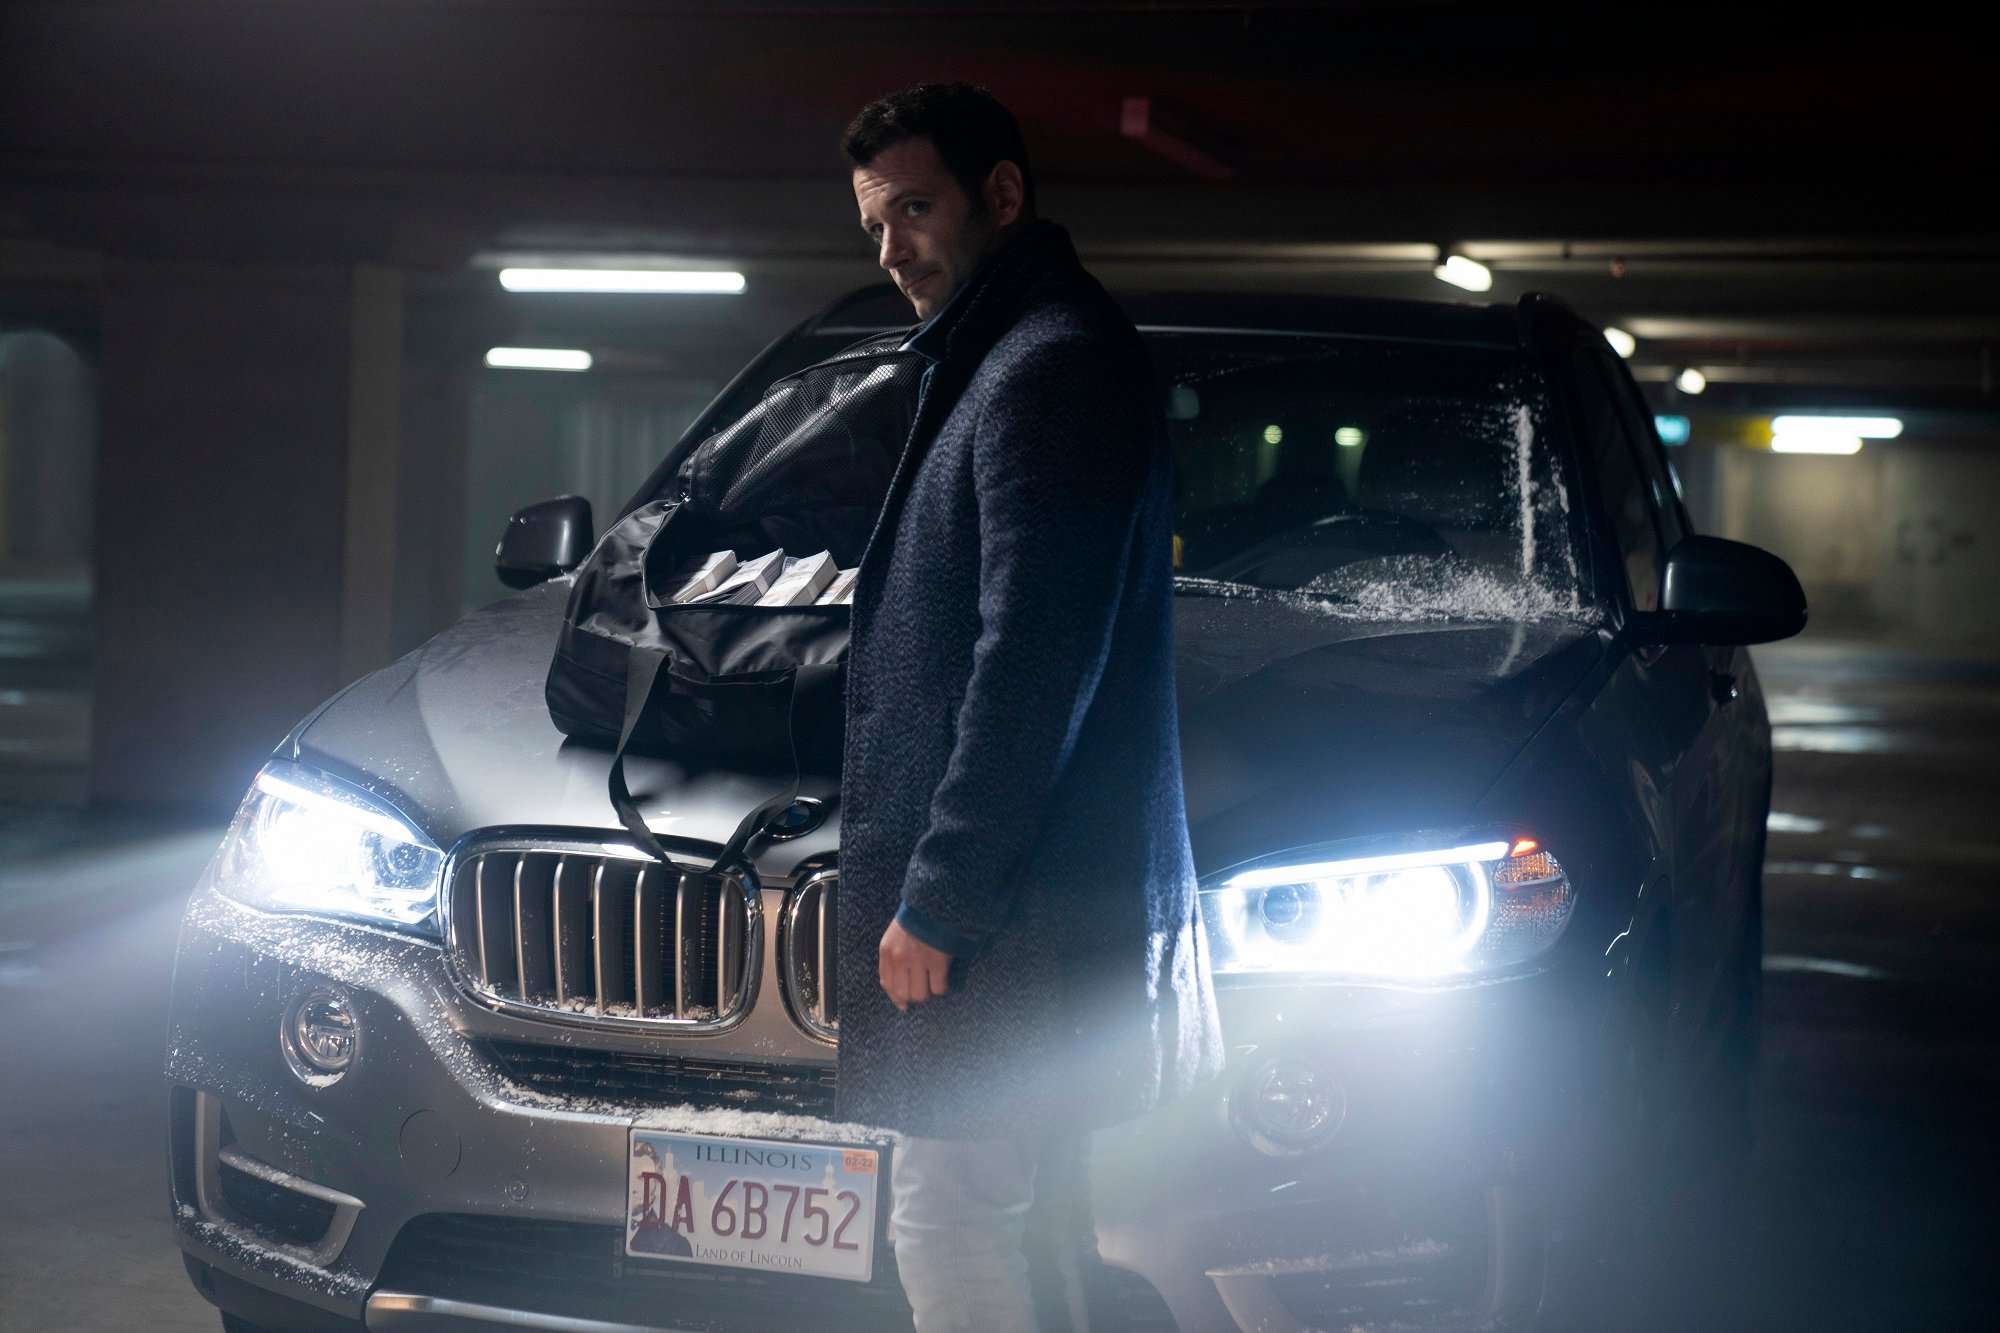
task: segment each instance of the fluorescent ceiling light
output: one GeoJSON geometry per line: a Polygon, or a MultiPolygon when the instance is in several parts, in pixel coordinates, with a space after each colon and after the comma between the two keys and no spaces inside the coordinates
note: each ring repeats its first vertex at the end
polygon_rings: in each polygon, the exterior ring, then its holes
{"type": "Polygon", "coordinates": [[[1685,394],[1698,395],[1704,391],[1707,385],[1706,376],[1698,369],[1690,367],[1681,371],[1675,381],[1676,387],[1685,394]]]}
{"type": "Polygon", "coordinates": [[[494,368],[529,369],[568,371],[585,371],[590,369],[593,359],[589,352],[580,350],[510,347],[495,347],[488,351],[485,358],[486,366],[494,368]]]}
{"type": "Polygon", "coordinates": [[[1856,417],[1801,415],[1787,415],[1774,418],[1770,424],[1775,436],[1801,437],[1820,435],[1834,438],[1893,439],[1901,435],[1904,423],[1896,417],[1856,417]]]}
{"type": "Polygon", "coordinates": [[[1814,432],[1806,434],[1789,434],[1774,436],[1770,447],[1774,452],[1798,454],[1852,455],[1862,450],[1863,442],[1859,436],[1851,435],[1843,437],[1814,432]]]}
{"type": "Polygon", "coordinates": [[[512,292],[657,293],[687,294],[692,293],[742,293],[746,282],[741,272],[698,270],[503,268],[499,275],[502,286],[512,292]]]}
{"type": "Polygon", "coordinates": [[[1446,257],[1443,262],[1434,267],[1434,275],[1441,280],[1469,291],[1484,292],[1491,288],[1493,280],[1491,270],[1484,265],[1463,256],[1454,254],[1446,257]]]}
{"type": "Polygon", "coordinates": [[[1352,426],[1344,426],[1336,429],[1334,437],[1337,445],[1348,448],[1361,447],[1366,441],[1366,434],[1361,428],[1352,426]]]}
{"type": "Polygon", "coordinates": [[[1619,357],[1627,359],[1633,356],[1636,350],[1636,340],[1632,334],[1620,328],[1607,326],[1603,331],[1603,336],[1619,357]]]}

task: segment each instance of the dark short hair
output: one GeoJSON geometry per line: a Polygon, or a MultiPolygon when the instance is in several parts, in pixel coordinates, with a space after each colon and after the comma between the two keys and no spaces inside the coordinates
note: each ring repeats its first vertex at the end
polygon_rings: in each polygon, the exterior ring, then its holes
{"type": "Polygon", "coordinates": [[[1017,119],[1007,107],[986,90],[964,82],[921,84],[881,98],[865,107],[844,132],[841,149],[855,167],[865,167],[885,150],[910,139],[929,138],[947,168],[977,206],[983,198],[983,185],[1000,161],[1013,161],[1022,172],[1025,215],[1034,214],[1035,188],[1024,140],[1017,119]]]}

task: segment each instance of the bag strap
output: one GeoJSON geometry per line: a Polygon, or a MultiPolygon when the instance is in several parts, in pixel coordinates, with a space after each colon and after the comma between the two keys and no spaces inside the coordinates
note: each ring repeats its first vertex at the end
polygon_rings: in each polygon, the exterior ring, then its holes
{"type": "MultiPolygon", "coordinates": [[[[739,858],[771,818],[797,800],[805,780],[798,739],[798,724],[802,700],[809,704],[824,702],[839,677],[840,664],[806,664],[795,668],[788,682],[787,725],[793,767],[787,784],[744,816],[709,869],[716,873],[739,858]]],[[[609,775],[610,800],[622,824],[642,848],[664,864],[669,862],[668,853],[646,825],[630,793],[624,770],[625,755],[637,726],[661,680],[661,671],[666,655],[659,650],[634,648],[628,658],[626,712],[618,746],[614,753],[609,775]]]]}
{"type": "Polygon", "coordinates": [[[805,664],[796,668],[790,679],[787,718],[792,764],[790,779],[782,789],[748,813],[739,824],[710,869],[717,871],[737,859],[770,819],[798,799],[804,780],[804,768],[799,750],[798,729],[801,701],[814,702],[823,700],[839,676],[839,664],[805,664]]]}
{"type": "Polygon", "coordinates": [[[628,653],[624,720],[610,766],[608,784],[610,801],[621,823],[642,848],[664,864],[670,860],[664,848],[646,825],[630,793],[625,773],[625,758],[632,739],[658,684],[666,655],[662,650],[634,646],[628,653]]]}

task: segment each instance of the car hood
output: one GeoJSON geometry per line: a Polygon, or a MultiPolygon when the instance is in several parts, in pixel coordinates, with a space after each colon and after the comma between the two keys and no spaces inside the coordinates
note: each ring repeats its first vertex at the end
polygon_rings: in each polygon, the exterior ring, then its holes
{"type": "MultiPolygon", "coordinates": [[[[1496,624],[1390,623],[1347,619],[1305,598],[1177,598],[1176,633],[1184,773],[1192,834],[1204,869],[1291,845],[1349,834],[1458,824],[1603,650],[1596,630],[1571,620],[1496,624]]],[[[569,585],[560,579],[478,610],[409,655],[352,685],[298,730],[291,751],[299,759],[360,782],[395,803],[446,849],[474,829],[537,830],[617,827],[606,794],[608,753],[564,738],[550,720],[542,690],[569,585]]],[[[668,839],[716,846],[726,841],[743,814],[775,790],[772,776],[689,770],[666,760],[634,757],[627,772],[651,827],[668,839]]],[[[837,842],[836,820],[828,826],[759,859],[765,873],[779,873],[837,842]]]]}
{"type": "Polygon", "coordinates": [[[1588,620],[1553,617],[1514,621],[1385,620],[1355,617],[1314,598],[1278,597],[1182,597],[1176,601],[1176,636],[1184,784],[1197,859],[1204,872],[1287,847],[1356,836],[1454,828],[1475,819],[1481,799],[1605,652],[1606,636],[1588,620]]]}

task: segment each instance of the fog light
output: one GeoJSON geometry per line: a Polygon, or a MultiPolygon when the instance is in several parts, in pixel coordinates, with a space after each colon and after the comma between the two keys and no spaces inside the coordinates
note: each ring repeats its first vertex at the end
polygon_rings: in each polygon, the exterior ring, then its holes
{"type": "Polygon", "coordinates": [[[1273,1156],[1293,1156],[1307,1151],[1328,1140],[1341,1126],[1346,1111],[1344,1094],[1337,1080],[1326,1070],[1308,1061],[1274,1058],[1255,1069],[1238,1086],[1230,1101],[1232,1120],[1240,1134],[1257,1150],[1273,1156]]]}
{"type": "Polygon", "coordinates": [[[281,1046],[293,1074],[312,1087],[324,1087],[338,1080],[353,1063],[358,1045],[358,1027],[352,1007],[344,991],[320,984],[295,997],[287,1006],[280,1025],[281,1046]]]}

